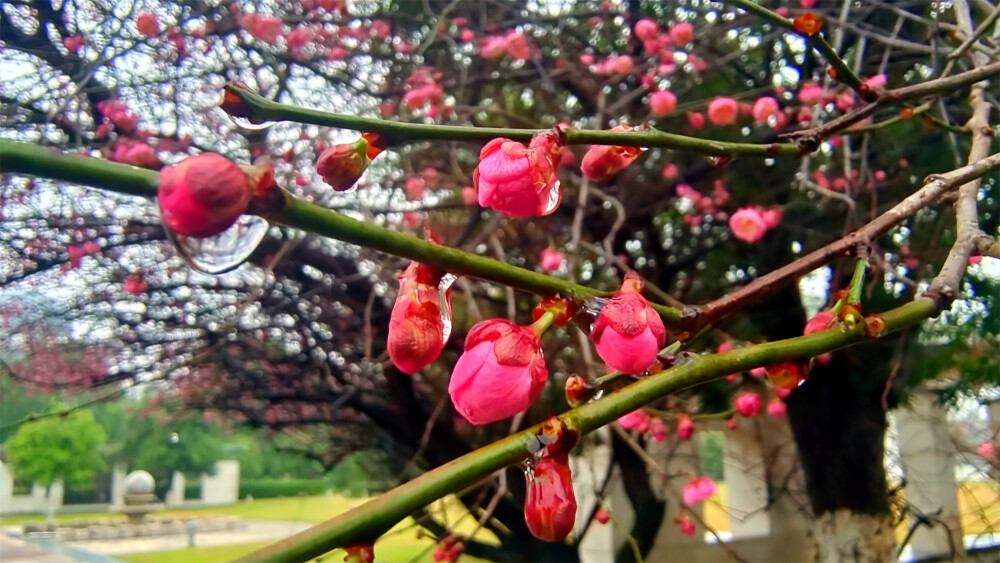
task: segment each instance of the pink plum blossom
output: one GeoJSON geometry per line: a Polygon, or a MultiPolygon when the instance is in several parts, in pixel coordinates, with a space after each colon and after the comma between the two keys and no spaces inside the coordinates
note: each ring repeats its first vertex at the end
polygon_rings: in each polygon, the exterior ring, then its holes
{"type": "Polygon", "coordinates": [[[605,305],[598,316],[591,333],[591,338],[595,343],[599,355],[609,367],[627,374],[641,374],[655,363],[658,352],[664,346],[667,334],[664,326],[658,314],[641,295],[642,283],[636,272],[628,272],[621,288],[605,305]]]}
{"type": "Polygon", "coordinates": [[[621,417],[617,421],[618,423],[623,429],[628,430],[638,429],[640,433],[645,433],[649,426],[652,418],[642,410],[638,409],[621,417]]]}
{"type": "Polygon", "coordinates": [[[758,209],[750,207],[746,207],[737,211],[730,217],[729,224],[731,230],[734,236],[738,239],[751,244],[758,242],[762,239],[767,230],[766,223],[758,209]]]}
{"type": "Polygon", "coordinates": [[[473,182],[478,191],[480,206],[493,208],[510,217],[524,217],[548,215],[556,209],[561,199],[560,184],[551,155],[551,151],[535,142],[536,137],[528,147],[518,142],[502,138],[494,139],[484,146],[480,154],[480,161],[473,175],[473,182]]]}
{"type": "Polygon", "coordinates": [[[540,252],[540,260],[542,269],[548,272],[557,271],[563,262],[564,257],[559,251],[551,247],[547,247],[540,252]]]}
{"type": "Polygon", "coordinates": [[[157,36],[160,32],[160,25],[157,16],[150,12],[143,12],[138,15],[136,24],[138,32],[146,37],[157,36]]]}
{"type": "Polygon", "coordinates": [[[737,118],[739,110],[739,106],[735,99],[727,97],[717,97],[709,104],[708,111],[708,120],[715,125],[720,126],[724,126],[732,124],[737,118]]]}
{"type": "Polygon", "coordinates": [[[688,440],[692,437],[694,430],[694,421],[686,414],[680,416],[677,423],[677,432],[679,437],[683,440],[688,440]]]}
{"type": "Polygon", "coordinates": [[[543,391],[548,374],[538,335],[529,327],[523,327],[502,319],[490,319],[477,324],[469,331],[462,354],[454,368],[449,385],[449,393],[456,410],[469,422],[476,425],[485,424],[506,418],[527,410],[543,391]]]}
{"type": "Polygon", "coordinates": [[[767,409],[768,414],[772,416],[779,417],[786,415],[787,410],[785,402],[778,398],[773,398],[769,403],[767,409]]]}
{"type": "Polygon", "coordinates": [[[220,234],[228,228],[246,211],[251,196],[250,181],[246,173],[235,164],[220,155],[213,153],[203,153],[185,159],[175,165],[166,167],[161,171],[157,199],[165,226],[178,235],[203,238],[220,234]]]}
{"type": "Polygon", "coordinates": [[[663,90],[655,92],[651,95],[649,104],[652,114],[656,116],[666,116],[673,112],[677,104],[677,97],[670,91],[663,90]]]}
{"type": "Polygon", "coordinates": [[[745,417],[750,417],[760,413],[762,408],[762,404],[759,394],[748,392],[744,392],[737,397],[734,402],[734,406],[738,413],[745,417]]]}
{"type": "Polygon", "coordinates": [[[693,479],[686,484],[683,489],[683,504],[686,506],[693,506],[709,498],[714,495],[717,489],[716,483],[710,478],[705,476],[701,476],[693,479]]]}
{"type": "Polygon", "coordinates": [[[694,35],[694,29],[692,23],[684,22],[676,25],[669,29],[669,35],[674,45],[682,46],[692,42],[694,35]]]}
{"type": "Polygon", "coordinates": [[[688,121],[691,126],[696,129],[699,129],[705,126],[706,121],[705,117],[702,113],[698,112],[693,112],[688,115],[688,121]]]}
{"type": "Polygon", "coordinates": [[[634,30],[635,34],[641,41],[648,42],[657,39],[659,32],[659,25],[654,21],[648,18],[644,18],[635,23],[634,30]]]}
{"type": "Polygon", "coordinates": [[[767,96],[769,97],[762,97],[756,100],[752,107],[751,112],[755,121],[762,124],[766,124],[771,116],[777,114],[780,110],[778,102],[775,98],[767,96]]]}
{"type": "Polygon", "coordinates": [[[977,448],[977,454],[983,459],[991,462],[996,459],[996,451],[995,446],[992,441],[987,440],[980,444],[977,448]]]}

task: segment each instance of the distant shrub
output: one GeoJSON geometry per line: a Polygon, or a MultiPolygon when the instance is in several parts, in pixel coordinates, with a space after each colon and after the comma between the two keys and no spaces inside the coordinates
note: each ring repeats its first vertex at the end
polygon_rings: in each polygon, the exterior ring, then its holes
{"type": "Polygon", "coordinates": [[[329,487],[319,480],[301,479],[272,479],[241,480],[239,491],[239,498],[245,498],[249,495],[255,498],[265,498],[321,494],[329,487]]]}

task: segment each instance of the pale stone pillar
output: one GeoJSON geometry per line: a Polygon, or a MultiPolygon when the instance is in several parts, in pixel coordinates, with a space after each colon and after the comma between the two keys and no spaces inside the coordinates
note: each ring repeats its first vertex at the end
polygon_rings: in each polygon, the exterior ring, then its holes
{"type": "Polygon", "coordinates": [[[11,506],[14,494],[14,478],[7,465],[0,461],[0,507],[4,507],[11,506]]]}
{"type": "Polygon", "coordinates": [[[184,503],[185,497],[185,490],[186,478],[182,472],[174,471],[171,477],[171,485],[167,492],[164,501],[167,506],[178,506],[184,503]]]}
{"type": "Polygon", "coordinates": [[[581,454],[570,458],[574,490],[578,505],[575,535],[586,527],[586,532],[578,545],[581,563],[602,563],[613,561],[615,553],[627,542],[626,535],[634,524],[635,514],[626,493],[619,467],[611,465],[613,461],[613,454],[610,442],[610,429],[604,428],[588,437],[581,454]],[[603,505],[611,515],[612,520],[605,524],[584,521],[600,507],[598,493],[603,485],[603,505]]]}
{"type": "MultiPolygon", "coordinates": [[[[904,496],[911,505],[922,513],[932,515],[947,526],[918,526],[910,541],[914,559],[942,556],[964,557],[964,549],[955,555],[951,553],[951,545],[963,546],[963,536],[959,517],[955,476],[954,446],[949,436],[946,412],[933,392],[921,387],[914,392],[909,408],[897,410],[896,415],[900,456],[906,481],[904,496]]],[[[910,525],[914,524],[913,517],[908,517],[910,525]]]]}
{"type": "Polygon", "coordinates": [[[239,460],[222,460],[216,463],[214,475],[203,474],[201,478],[202,501],[206,504],[217,505],[224,505],[235,504],[238,500],[240,472],[239,460]]]}
{"type": "Polygon", "coordinates": [[[125,479],[127,472],[127,466],[123,463],[119,462],[112,465],[109,496],[109,501],[112,506],[123,505],[125,479]]]}
{"type": "Polygon", "coordinates": [[[734,540],[768,536],[771,531],[771,523],[766,509],[768,501],[768,488],[766,468],[762,445],[753,424],[753,420],[738,416],[737,427],[724,433],[725,441],[723,459],[724,481],[726,485],[728,496],[727,506],[730,513],[730,528],[734,540]]]}

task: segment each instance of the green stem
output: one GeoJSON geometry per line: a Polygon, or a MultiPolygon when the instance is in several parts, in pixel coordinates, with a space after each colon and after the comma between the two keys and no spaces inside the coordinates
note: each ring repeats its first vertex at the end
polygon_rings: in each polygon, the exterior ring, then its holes
{"type": "MultiPolygon", "coordinates": [[[[304,561],[353,542],[374,540],[410,514],[444,496],[473,484],[498,470],[526,459],[542,425],[536,425],[449,462],[332,519],[241,558],[240,562],[270,563],[304,561]]],[[[782,361],[809,358],[866,340],[864,325],[849,330],[833,329],[819,333],[743,348],[720,354],[698,357],[689,362],[649,376],[601,399],[568,411],[558,417],[565,424],[583,436],[658,398],[726,375],[782,361]]],[[[911,326],[939,312],[939,305],[931,298],[920,298],[882,315],[888,332],[911,326]]]]}
{"type": "Polygon", "coordinates": [[[852,304],[860,303],[861,292],[864,282],[865,275],[869,262],[867,258],[857,260],[848,291],[847,303],[852,304]]]}
{"type": "MultiPolygon", "coordinates": [[[[271,101],[249,90],[229,85],[226,90],[236,95],[250,108],[256,121],[287,121],[346,129],[379,134],[385,146],[414,142],[435,140],[485,142],[501,137],[527,143],[535,135],[550,130],[456,126],[400,122],[320,111],[271,101]]],[[[665,148],[714,156],[773,158],[778,157],[797,157],[801,155],[801,149],[795,144],[760,144],[717,141],[668,133],[657,130],[639,131],[617,131],[566,129],[565,135],[566,142],[571,145],[604,145],[665,148]]]]}
{"type": "MultiPolygon", "coordinates": [[[[469,275],[541,295],[561,295],[578,299],[609,296],[609,293],[504,263],[496,260],[429,242],[355,219],[310,203],[288,194],[283,206],[268,215],[269,220],[294,228],[418,261],[458,275],[469,275]]],[[[127,194],[155,197],[159,176],[155,171],[89,157],[63,154],[47,150],[32,144],[0,139],[0,172],[21,173],[80,184],[127,194]]],[[[651,304],[669,324],[677,324],[682,315],[678,309],[659,304],[651,304]]]]}
{"type": "Polygon", "coordinates": [[[769,9],[762,6],[751,0],[723,0],[724,3],[735,5],[748,12],[753,13],[765,19],[798,35],[817,51],[836,71],[838,80],[844,83],[862,95],[862,99],[871,101],[872,91],[865,92],[862,88],[863,83],[860,78],[837,53],[821,33],[810,36],[799,32],[795,29],[793,20],[781,16],[769,9]]]}
{"type": "Polygon", "coordinates": [[[532,330],[540,337],[552,324],[556,316],[554,312],[550,311],[546,311],[540,318],[531,325],[532,330]]]}

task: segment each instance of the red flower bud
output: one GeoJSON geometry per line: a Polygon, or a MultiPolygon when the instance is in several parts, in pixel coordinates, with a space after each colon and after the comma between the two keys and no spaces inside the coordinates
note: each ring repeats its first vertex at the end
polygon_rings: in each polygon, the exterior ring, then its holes
{"type": "MultiPolygon", "coordinates": [[[[629,165],[642,153],[643,149],[636,147],[593,145],[586,153],[581,163],[581,170],[584,176],[595,181],[605,181],[612,178],[629,165]]],[[[611,131],[637,131],[645,128],[639,127],[631,127],[627,125],[619,125],[611,129],[611,131]]]]}
{"type": "Polygon", "coordinates": [[[602,525],[607,523],[610,519],[610,515],[609,515],[608,511],[601,507],[595,514],[595,520],[602,525]]]}
{"type": "Polygon", "coordinates": [[[449,385],[449,393],[456,410],[471,423],[479,425],[503,419],[528,409],[541,393],[544,388],[548,373],[544,360],[538,335],[529,327],[523,327],[502,319],[490,319],[477,324],[469,331],[465,344],[465,351],[456,364],[449,385]]]}
{"type": "Polygon", "coordinates": [[[586,398],[588,391],[588,385],[585,379],[578,375],[572,375],[566,379],[565,390],[567,402],[573,405],[581,404],[586,398]]]}
{"type": "Polygon", "coordinates": [[[812,13],[808,13],[793,20],[793,28],[799,33],[808,36],[814,35],[822,30],[823,24],[822,20],[812,13]]]}
{"type": "Polygon", "coordinates": [[[203,153],[185,159],[175,165],[166,167],[161,171],[158,193],[158,203],[165,226],[175,234],[198,238],[210,237],[221,233],[227,229],[246,211],[251,197],[252,187],[248,175],[238,166],[220,155],[213,153],[203,153]]]}
{"type": "Polygon", "coordinates": [[[531,533],[536,537],[544,541],[555,542],[564,540],[573,529],[577,507],[567,455],[564,454],[544,459],[535,465],[533,474],[529,473],[527,477],[527,489],[525,503],[525,521],[531,533]]]}
{"type": "Polygon", "coordinates": [[[317,172],[323,180],[337,191],[346,191],[353,187],[367,168],[373,158],[382,151],[369,143],[368,135],[364,135],[353,143],[334,145],[323,152],[318,159],[316,165],[317,172]]]}
{"type": "Polygon", "coordinates": [[[680,416],[677,423],[677,432],[679,437],[683,440],[688,440],[692,437],[694,430],[694,421],[686,414],[680,416]]]}
{"type": "MultiPolygon", "coordinates": [[[[445,318],[442,314],[439,284],[441,275],[428,266],[414,262],[399,276],[400,288],[391,315],[387,343],[388,354],[397,368],[405,373],[412,374],[422,369],[438,358],[446,342],[445,318]]],[[[451,318],[449,289],[446,293],[445,301],[447,318],[451,318]]]]}
{"type": "Polygon", "coordinates": [[[804,329],[803,334],[807,335],[828,330],[836,326],[838,319],[836,314],[829,310],[825,310],[819,312],[816,316],[807,322],[804,329]]]}
{"type": "Polygon", "coordinates": [[[599,355],[609,367],[627,374],[640,374],[655,363],[657,354],[664,346],[666,339],[666,330],[658,314],[640,294],[642,284],[637,274],[630,272],[626,276],[621,289],[605,304],[592,329],[591,338],[595,343],[599,355]]]}
{"type": "Polygon", "coordinates": [[[793,389],[799,386],[808,377],[808,367],[794,362],[785,362],[773,365],[767,367],[767,375],[772,384],[779,389],[793,389]]]}

